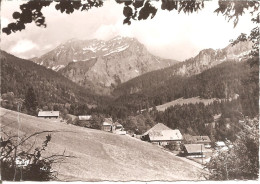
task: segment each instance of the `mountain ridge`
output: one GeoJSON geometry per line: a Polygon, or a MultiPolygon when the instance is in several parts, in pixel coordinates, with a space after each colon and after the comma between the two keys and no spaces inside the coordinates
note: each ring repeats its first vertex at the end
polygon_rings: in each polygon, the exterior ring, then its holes
{"type": "Polygon", "coordinates": [[[67,78],[56,72],[39,65],[31,61],[19,58],[8,53],[2,50],[0,50],[1,55],[0,59],[1,65],[1,94],[9,92],[13,92],[16,97],[25,98],[27,88],[31,86],[33,87],[37,95],[40,107],[49,103],[73,103],[77,102],[79,103],[96,104],[96,100],[100,98],[85,88],[83,88],[67,78]]]}
{"type": "Polygon", "coordinates": [[[153,86],[155,87],[174,76],[178,76],[187,77],[195,75],[209,69],[222,63],[231,61],[240,62],[244,61],[248,59],[252,44],[251,42],[243,42],[231,47],[231,44],[224,48],[215,50],[213,49],[205,49],[199,52],[196,56],[174,65],[166,68],[154,71],[149,72],[141,76],[132,79],[120,85],[114,90],[114,93],[117,97],[120,93],[129,94],[137,93],[147,87],[147,85],[153,86]],[[125,90],[120,92],[120,89],[124,89],[124,85],[129,87],[125,90]]]}
{"type": "Polygon", "coordinates": [[[163,59],[157,56],[152,55],[146,48],[144,45],[134,38],[122,37],[118,36],[110,40],[104,41],[95,39],[89,40],[83,40],[73,39],[61,44],[51,51],[38,58],[31,59],[38,64],[59,72],[66,77],[79,84],[84,87],[89,88],[93,91],[100,94],[108,94],[112,91],[114,87],[135,77],[151,71],[167,67],[176,63],[178,61],[167,59],[163,59]]]}

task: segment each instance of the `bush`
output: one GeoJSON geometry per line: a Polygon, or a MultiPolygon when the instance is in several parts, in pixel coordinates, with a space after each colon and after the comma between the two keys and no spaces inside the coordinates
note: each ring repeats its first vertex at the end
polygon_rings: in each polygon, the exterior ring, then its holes
{"type": "Polygon", "coordinates": [[[48,157],[43,157],[42,155],[51,139],[51,134],[47,135],[45,140],[40,147],[35,148],[33,152],[22,150],[22,145],[24,149],[25,142],[31,138],[45,132],[38,132],[33,134],[18,141],[17,140],[17,136],[10,136],[4,132],[1,132],[0,144],[1,152],[1,159],[0,157],[1,165],[1,172],[2,180],[11,181],[22,181],[20,180],[29,181],[48,181],[57,179],[57,172],[52,170],[52,164],[63,161],[66,156],[64,154],[60,155],[52,155],[48,157]]]}
{"type": "Polygon", "coordinates": [[[258,118],[253,120],[245,120],[241,127],[241,131],[237,134],[237,138],[234,142],[232,146],[229,144],[229,150],[225,151],[219,152],[214,156],[206,166],[210,173],[209,180],[231,180],[238,179],[240,180],[245,179],[247,180],[258,179],[259,175],[259,122],[258,118]]]}

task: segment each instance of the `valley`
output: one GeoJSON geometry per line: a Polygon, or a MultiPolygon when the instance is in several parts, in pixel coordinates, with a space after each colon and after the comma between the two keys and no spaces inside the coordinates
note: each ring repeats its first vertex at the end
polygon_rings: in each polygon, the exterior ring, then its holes
{"type": "Polygon", "coordinates": [[[259,79],[260,1],[251,1],[163,0],[159,1],[131,0],[106,1],[102,0],[72,0],[60,1],[54,0],[42,1],[36,0],[11,2],[7,0],[1,2],[1,8],[0,89],[0,163],[1,181],[6,182],[157,182],[245,181],[256,182],[259,178],[259,79]]]}
{"type": "MultiPolygon", "coordinates": [[[[110,181],[128,181],[137,179],[141,181],[160,180],[174,181],[181,180],[204,180],[202,176],[205,172],[199,164],[184,158],[184,147],[189,137],[203,135],[210,139],[212,144],[226,140],[236,142],[236,136],[241,130],[239,123],[246,117],[255,118],[258,113],[259,90],[258,85],[258,57],[249,57],[250,43],[244,42],[233,47],[229,46],[219,50],[207,49],[203,50],[195,57],[182,62],[161,59],[148,53],[144,46],[133,39],[120,37],[106,42],[92,40],[88,46],[84,41],[70,40],[65,44],[44,55],[44,59],[34,58],[34,62],[16,57],[1,50],[1,119],[3,127],[8,131],[17,132],[17,109],[21,112],[21,134],[24,135],[39,131],[53,130],[58,132],[54,133],[46,154],[53,154],[64,151],[74,157],[59,165],[54,164],[53,169],[58,170],[59,178],[63,181],[105,181],[108,177],[110,181]],[[178,130],[183,137],[180,144],[155,145],[145,141],[145,133],[158,125],[167,126],[167,130],[174,131],[178,130]],[[51,120],[34,117],[41,111],[58,113],[58,119],[51,120]],[[109,125],[106,121],[111,122],[111,126],[120,125],[123,130],[116,133],[108,128],[106,133],[105,125],[109,125]],[[75,48],[84,51],[79,54],[74,54],[75,48]],[[69,53],[73,53],[72,61],[63,58],[70,58],[69,53]],[[100,54],[96,57],[85,53],[100,54]],[[125,40],[129,41],[129,46],[124,45],[125,40]],[[81,118],[91,117],[90,121],[81,118]],[[103,47],[109,45],[108,50],[103,47]],[[87,56],[91,58],[84,59],[87,56]]],[[[215,149],[215,145],[210,151],[206,159],[209,161],[215,149]]],[[[44,140],[44,136],[37,136],[37,144],[44,140]]]]}

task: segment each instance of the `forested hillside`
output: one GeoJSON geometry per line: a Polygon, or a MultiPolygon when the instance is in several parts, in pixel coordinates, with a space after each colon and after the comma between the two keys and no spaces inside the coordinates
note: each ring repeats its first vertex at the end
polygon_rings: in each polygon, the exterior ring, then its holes
{"type": "Polygon", "coordinates": [[[195,97],[199,96],[206,99],[214,98],[227,99],[234,98],[235,96],[239,96],[239,98],[247,108],[244,108],[244,111],[249,111],[246,113],[251,113],[255,114],[257,108],[258,98],[258,64],[250,65],[253,62],[257,64],[258,58],[253,58],[245,62],[226,62],[218,65],[197,75],[188,77],[178,76],[174,76],[168,79],[164,80],[164,73],[154,72],[142,76],[121,85],[117,90],[117,95],[122,95],[117,98],[117,103],[122,103],[136,109],[144,109],[162,104],[182,97],[185,98],[195,97]],[[144,87],[139,91],[131,94],[125,92],[133,86],[138,86],[141,82],[144,87]],[[154,81],[154,78],[159,79],[154,81]]]}
{"type": "MultiPolygon", "coordinates": [[[[149,114],[155,122],[161,122],[174,129],[176,128],[180,129],[182,133],[192,135],[209,135],[212,140],[220,140],[227,138],[233,141],[239,129],[238,120],[244,116],[254,117],[258,115],[259,109],[258,105],[259,99],[259,81],[258,77],[259,69],[258,62],[259,58],[251,58],[244,62],[226,62],[205,71],[200,74],[188,77],[175,76],[167,80],[162,79],[160,84],[155,87],[153,85],[133,94],[120,96],[114,103],[118,105],[125,106],[129,113],[138,112],[142,109],[146,109],[151,108],[149,114]],[[160,112],[156,110],[156,106],[182,97],[185,98],[197,97],[198,96],[207,99],[218,98],[219,100],[207,105],[202,103],[178,105],[168,108],[164,111],[160,112]],[[220,114],[220,118],[216,121],[213,117],[220,114]]],[[[144,132],[148,126],[144,127],[137,120],[137,124],[127,121],[137,128],[140,132],[144,132]]],[[[126,82],[123,90],[127,90],[127,84],[126,82]]],[[[149,81],[146,74],[143,79],[149,81]]],[[[119,115],[123,115],[128,112],[124,111],[119,115]]],[[[142,112],[143,115],[149,112],[142,112]]],[[[162,77],[158,73],[158,78],[162,77]]],[[[116,114],[116,110],[112,113],[116,114]]],[[[128,127],[132,126],[129,123],[128,127]]]]}
{"type": "Polygon", "coordinates": [[[60,74],[44,67],[36,64],[31,61],[26,60],[18,58],[3,51],[1,51],[1,57],[0,59],[1,63],[1,94],[9,92],[13,92],[15,96],[24,99],[26,95],[28,88],[33,87],[39,107],[42,107],[51,103],[59,103],[63,104],[68,103],[73,103],[96,104],[99,98],[95,95],[90,93],[88,90],[81,87],[71,81],[60,74]]]}

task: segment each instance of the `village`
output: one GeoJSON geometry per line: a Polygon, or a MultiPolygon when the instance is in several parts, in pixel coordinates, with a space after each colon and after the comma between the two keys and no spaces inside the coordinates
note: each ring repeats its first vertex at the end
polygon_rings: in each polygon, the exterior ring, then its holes
{"type": "MultiPolygon", "coordinates": [[[[229,150],[233,145],[229,140],[223,141],[218,141],[214,142],[210,140],[209,136],[201,135],[192,136],[188,135],[184,135],[177,129],[172,129],[168,127],[162,123],[158,123],[150,129],[141,135],[137,135],[131,132],[125,131],[123,125],[116,121],[114,122],[112,118],[104,118],[102,125],[100,129],[102,131],[119,135],[122,135],[131,137],[141,141],[145,141],[150,143],[172,153],[177,156],[186,158],[202,165],[204,165],[209,162],[212,156],[217,156],[220,152],[224,152],[229,150]]],[[[84,122],[85,128],[90,128],[93,121],[92,115],[84,115],[76,116],[69,114],[63,119],[60,115],[60,111],[38,111],[38,118],[50,119],[54,122],[60,121],[66,123],[75,121],[84,122]]]]}

